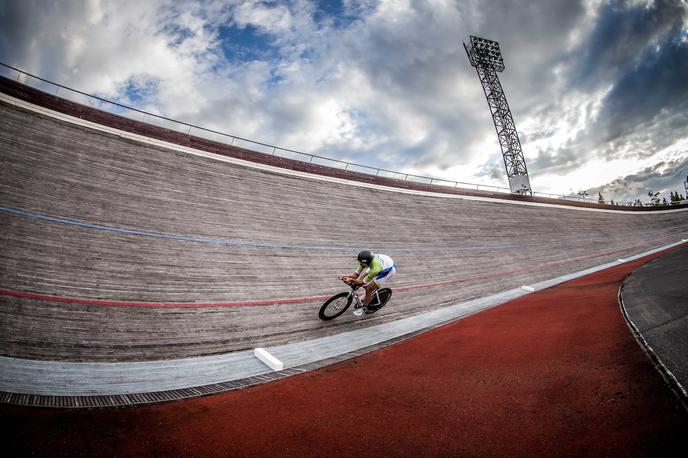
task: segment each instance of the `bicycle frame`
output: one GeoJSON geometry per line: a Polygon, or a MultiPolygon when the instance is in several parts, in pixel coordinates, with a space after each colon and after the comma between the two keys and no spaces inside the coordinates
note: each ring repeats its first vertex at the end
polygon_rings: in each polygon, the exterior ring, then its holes
{"type": "MultiPolygon", "coordinates": [[[[350,285],[351,289],[349,295],[354,297],[355,304],[354,308],[356,309],[362,307],[363,307],[363,302],[360,295],[355,292],[362,286],[358,285],[350,285]]],[[[378,293],[379,288],[372,293],[371,301],[369,305],[372,304],[379,303],[380,301],[378,293]]]]}

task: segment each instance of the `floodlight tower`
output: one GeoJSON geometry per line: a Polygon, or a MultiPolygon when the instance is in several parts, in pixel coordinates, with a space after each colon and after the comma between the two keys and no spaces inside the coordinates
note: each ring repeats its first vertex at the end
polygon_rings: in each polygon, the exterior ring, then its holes
{"type": "Polygon", "coordinates": [[[502,152],[511,192],[519,194],[532,194],[530,183],[525,161],[516,129],[505,95],[498,77],[497,72],[502,72],[505,68],[498,42],[470,35],[470,42],[468,46],[463,44],[471,64],[476,70],[484,91],[493,119],[502,152]]]}

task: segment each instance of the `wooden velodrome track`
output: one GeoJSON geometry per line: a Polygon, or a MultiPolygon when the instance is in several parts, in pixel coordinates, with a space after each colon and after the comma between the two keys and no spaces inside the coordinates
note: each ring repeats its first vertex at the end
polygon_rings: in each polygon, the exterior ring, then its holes
{"type": "Polygon", "coordinates": [[[415,193],[291,174],[170,150],[40,114],[0,101],[0,355],[27,359],[65,361],[142,361],[216,354],[313,338],[396,320],[462,301],[562,275],[688,238],[688,211],[642,213],[547,206],[439,194],[415,193]],[[323,297],[344,289],[335,276],[353,269],[355,253],[363,247],[391,255],[399,264],[391,304],[378,314],[358,319],[349,314],[323,324],[316,315],[323,297]]]}

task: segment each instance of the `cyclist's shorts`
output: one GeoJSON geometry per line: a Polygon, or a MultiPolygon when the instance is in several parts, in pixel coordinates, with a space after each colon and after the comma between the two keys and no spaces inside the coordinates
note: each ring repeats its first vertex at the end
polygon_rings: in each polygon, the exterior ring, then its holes
{"type": "Polygon", "coordinates": [[[397,273],[396,264],[389,268],[384,270],[377,275],[373,280],[377,284],[379,288],[386,283],[397,273]]]}

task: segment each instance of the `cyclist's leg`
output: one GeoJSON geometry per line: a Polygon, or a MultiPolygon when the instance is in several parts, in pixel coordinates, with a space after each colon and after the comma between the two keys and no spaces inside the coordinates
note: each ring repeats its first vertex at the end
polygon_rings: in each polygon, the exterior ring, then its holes
{"type": "Polygon", "coordinates": [[[372,300],[372,296],[375,290],[377,290],[380,286],[377,279],[375,279],[369,283],[366,287],[366,293],[364,301],[364,306],[368,306],[372,300]]]}
{"type": "Polygon", "coordinates": [[[396,267],[393,267],[390,271],[384,274],[384,276],[379,276],[369,283],[366,288],[365,307],[371,302],[373,293],[394,277],[396,273],[396,267]]]}

